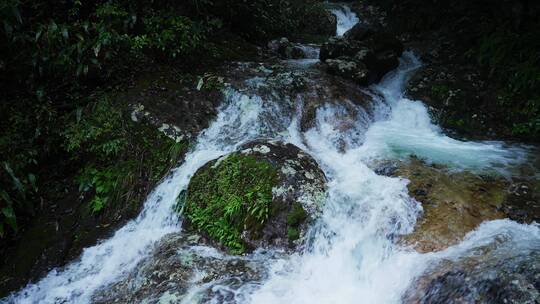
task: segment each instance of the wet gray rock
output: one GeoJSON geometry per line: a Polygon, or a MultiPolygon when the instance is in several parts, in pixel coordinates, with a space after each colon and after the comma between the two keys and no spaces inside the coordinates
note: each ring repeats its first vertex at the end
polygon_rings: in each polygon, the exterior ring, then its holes
{"type": "MultiPolygon", "coordinates": [[[[249,95],[256,95],[280,105],[284,112],[291,113],[301,111],[299,126],[302,132],[317,127],[317,112],[329,104],[338,105],[343,111],[339,115],[335,115],[329,123],[335,124],[336,128],[353,130],[359,120],[369,121],[373,114],[374,97],[376,93],[367,89],[359,89],[356,83],[350,80],[321,71],[316,63],[310,66],[292,66],[280,62],[271,64],[247,64],[240,66],[234,66],[227,69],[227,81],[249,95]]],[[[358,135],[351,134],[350,139],[361,141],[361,136],[365,130],[354,130],[358,135]]],[[[281,118],[288,116],[284,114],[281,118]]],[[[289,120],[286,125],[290,124],[289,120]]]]}
{"type": "MultiPolygon", "coordinates": [[[[292,205],[299,202],[309,216],[313,218],[317,217],[320,213],[324,202],[326,190],[326,177],[316,161],[308,154],[293,144],[274,141],[257,140],[246,144],[241,147],[239,153],[266,160],[279,169],[279,182],[277,186],[273,188],[273,201],[280,205],[292,205]]],[[[277,227],[268,227],[274,229],[277,227]]]]}
{"type": "Polygon", "coordinates": [[[337,26],[337,17],[332,13],[328,10],[322,10],[316,14],[308,14],[301,17],[300,28],[303,28],[303,33],[299,38],[304,41],[317,41],[321,39],[325,39],[334,35],[335,35],[337,26]]]}
{"type": "MultiPolygon", "coordinates": [[[[216,110],[223,98],[223,94],[219,89],[218,84],[211,88],[197,86],[197,80],[179,78],[179,73],[171,68],[158,67],[142,76],[133,83],[133,86],[120,94],[119,99],[127,100],[131,106],[130,119],[136,122],[147,123],[157,128],[168,136],[177,141],[194,138],[199,132],[207,127],[216,114],[216,110]]],[[[203,79],[205,76],[200,75],[203,79]]]]}
{"type": "Polygon", "coordinates": [[[365,24],[359,23],[350,30],[342,37],[333,37],[321,46],[320,58],[326,65],[327,72],[352,80],[361,85],[368,85],[379,81],[385,74],[394,69],[399,65],[399,58],[403,51],[403,46],[397,38],[389,34],[373,28],[365,24]]]}
{"type": "Polygon", "coordinates": [[[507,191],[507,195],[500,209],[511,219],[521,223],[540,222],[540,181],[536,180],[523,180],[519,181],[516,181],[510,185],[507,191]]]}
{"type": "Polygon", "coordinates": [[[278,55],[282,59],[296,59],[307,58],[301,45],[291,42],[287,38],[283,37],[282,38],[270,41],[268,45],[269,50],[278,55]]]}
{"type": "Polygon", "coordinates": [[[403,177],[409,180],[407,187],[411,196],[422,205],[422,212],[417,219],[413,232],[402,237],[401,242],[411,246],[419,252],[441,251],[462,241],[466,234],[475,229],[483,222],[505,217],[498,209],[505,197],[507,182],[503,177],[479,176],[469,171],[453,171],[443,165],[437,164],[428,164],[423,160],[411,156],[407,161],[382,163],[377,171],[384,173],[386,168],[396,166],[394,170],[388,170],[395,176],[403,177]]]}
{"type": "Polygon", "coordinates": [[[367,83],[368,81],[369,70],[367,68],[361,61],[351,60],[347,57],[340,57],[336,59],[330,59],[326,60],[327,70],[329,73],[337,75],[342,75],[353,80],[358,83],[367,83]]]}
{"type": "Polygon", "coordinates": [[[444,260],[433,267],[425,274],[416,280],[404,298],[404,303],[483,303],[490,304],[495,303],[534,304],[540,302],[540,252],[537,244],[525,247],[517,245],[511,246],[499,243],[506,242],[503,237],[488,245],[473,249],[460,258],[444,260]]]}
{"type": "Polygon", "coordinates": [[[326,42],[321,46],[320,57],[320,61],[326,61],[327,59],[331,59],[341,57],[354,57],[355,54],[363,49],[367,49],[367,46],[357,41],[349,40],[344,37],[332,37],[326,42]]]}
{"type": "Polygon", "coordinates": [[[457,64],[450,64],[440,65],[436,63],[431,63],[420,68],[411,78],[407,85],[406,92],[411,99],[421,100],[429,106],[431,117],[452,137],[483,140],[497,137],[496,134],[504,133],[503,126],[500,119],[496,117],[497,113],[492,110],[480,110],[480,108],[469,108],[473,105],[480,105],[485,104],[492,98],[493,90],[489,86],[490,84],[482,79],[477,69],[457,64]]]}
{"type": "Polygon", "coordinates": [[[231,289],[252,282],[259,281],[263,275],[262,264],[255,259],[227,255],[209,246],[209,242],[197,235],[182,232],[166,235],[156,246],[152,253],[138,264],[124,279],[98,292],[93,299],[93,303],[178,303],[184,300],[196,303],[205,303],[214,298],[223,303],[227,299],[233,297],[231,289]],[[200,292],[195,295],[189,294],[188,290],[195,286],[200,287],[200,292]],[[227,286],[227,288],[219,288],[219,286],[227,286]]]}

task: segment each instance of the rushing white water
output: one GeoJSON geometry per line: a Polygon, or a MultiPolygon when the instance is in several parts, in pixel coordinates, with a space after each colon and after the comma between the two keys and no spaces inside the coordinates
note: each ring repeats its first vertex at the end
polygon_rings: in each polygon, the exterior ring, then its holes
{"type": "Polygon", "coordinates": [[[332,13],[336,15],[337,21],[337,26],[336,35],[341,36],[347,31],[352,28],[355,24],[359,22],[357,15],[351,10],[349,6],[342,5],[338,7],[333,9],[332,8],[332,13]]]}
{"type": "MultiPolygon", "coordinates": [[[[250,303],[400,303],[403,293],[416,276],[420,274],[431,261],[450,255],[453,249],[446,253],[422,255],[392,242],[395,236],[411,232],[421,207],[407,195],[407,180],[376,175],[367,165],[370,160],[394,158],[406,152],[418,154],[430,160],[470,169],[486,169],[494,165],[507,166],[522,159],[525,152],[518,149],[504,149],[500,143],[478,143],[457,141],[445,136],[431,123],[425,107],[422,103],[409,100],[403,97],[403,84],[408,73],[417,67],[417,63],[409,53],[404,59],[398,71],[390,75],[375,89],[386,99],[391,108],[381,106],[379,116],[389,118],[374,123],[368,130],[363,144],[342,152],[334,139],[341,133],[328,119],[327,108],[318,111],[318,126],[305,133],[306,143],[296,141],[301,136],[291,136],[291,141],[309,151],[321,164],[330,180],[328,200],[322,217],[313,230],[313,236],[307,250],[278,261],[272,266],[270,278],[260,286],[250,286],[241,291],[250,303]]],[[[489,227],[499,228],[497,225],[484,225],[480,231],[470,238],[476,240],[486,235],[497,235],[489,227]]],[[[520,228],[525,225],[513,224],[511,228],[529,230],[538,228],[520,228]]],[[[469,248],[473,243],[469,241],[462,246],[469,248]]],[[[364,127],[365,122],[359,121],[360,127],[364,127]]],[[[532,237],[539,238],[537,231],[532,237]]]]}
{"type": "Polygon", "coordinates": [[[220,109],[217,119],[199,138],[196,147],[186,157],[184,164],[178,168],[156,188],[148,198],[140,215],[119,230],[109,239],[95,246],[85,249],[79,260],[74,262],[61,270],[54,270],[36,284],[31,284],[19,292],[0,301],[10,303],[90,303],[92,294],[98,289],[115,281],[134,267],[150,250],[152,244],[166,234],[179,229],[178,216],[172,210],[179,192],[187,187],[190,178],[195,171],[206,162],[232,150],[238,145],[260,136],[275,136],[277,121],[289,125],[285,118],[275,116],[270,127],[269,121],[260,117],[261,112],[276,112],[265,109],[274,105],[262,103],[259,97],[250,98],[231,90],[224,105],[220,109]]]}
{"type": "MultiPolygon", "coordinates": [[[[463,243],[437,254],[419,254],[394,242],[397,236],[411,232],[422,207],[407,194],[407,180],[377,175],[368,166],[371,161],[398,158],[413,154],[434,162],[444,163],[459,169],[483,170],[495,167],[502,169],[520,162],[525,158],[526,152],[519,148],[506,147],[500,142],[463,142],[446,137],[430,120],[426,107],[420,102],[403,98],[403,86],[408,74],[419,65],[411,54],[406,54],[398,70],[388,75],[380,85],[373,87],[382,97],[375,110],[374,121],[360,114],[349,130],[343,130],[335,124],[342,108],[330,104],[317,110],[317,125],[303,134],[298,127],[299,113],[289,113],[270,100],[246,96],[230,90],[216,120],[199,137],[196,145],[186,157],[185,162],[157,187],[148,198],[140,215],[115,233],[111,238],[85,250],[79,259],[63,269],[52,271],[43,279],[0,301],[8,303],[89,303],[95,291],[120,279],[150,252],[153,244],[167,233],[179,230],[179,222],[172,208],[180,191],[186,188],[190,178],[197,169],[208,161],[233,150],[241,144],[258,137],[277,138],[293,143],[310,153],[319,163],[329,179],[328,197],[321,217],[310,230],[306,246],[302,251],[289,255],[278,254],[269,260],[268,278],[258,284],[247,284],[236,290],[235,302],[260,303],[399,303],[404,292],[415,277],[435,260],[461,254],[479,242],[489,242],[502,233],[519,244],[540,240],[537,226],[520,225],[506,220],[487,223],[468,236],[463,243]],[[348,142],[344,149],[340,142],[348,142]]],[[[338,36],[358,21],[349,8],[334,12],[338,16],[338,36]]],[[[189,290],[184,301],[190,302],[206,289],[219,287],[217,283],[209,282],[189,290]]]]}
{"type": "Polygon", "coordinates": [[[371,157],[378,158],[399,158],[411,155],[415,155],[433,162],[445,164],[464,169],[466,168],[480,170],[496,170],[502,173],[509,167],[522,163],[526,159],[527,153],[525,147],[506,146],[501,142],[466,142],[453,139],[444,135],[438,126],[432,123],[426,107],[421,101],[410,100],[403,96],[403,88],[407,72],[413,70],[419,66],[418,61],[410,54],[406,53],[404,57],[409,63],[405,71],[387,78],[375,87],[390,105],[389,119],[376,122],[366,133],[366,141],[360,152],[367,158],[371,157]]]}

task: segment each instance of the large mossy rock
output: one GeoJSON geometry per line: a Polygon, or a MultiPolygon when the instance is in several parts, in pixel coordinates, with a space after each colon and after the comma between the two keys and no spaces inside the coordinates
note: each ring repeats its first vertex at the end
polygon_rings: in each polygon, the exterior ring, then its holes
{"type": "Polygon", "coordinates": [[[399,58],[403,51],[403,45],[397,38],[392,35],[382,31],[377,30],[366,25],[359,23],[352,28],[342,37],[332,37],[322,45],[320,53],[320,59],[324,64],[329,73],[353,80],[360,85],[368,85],[379,81],[385,74],[394,69],[399,65],[399,58]]]}
{"type": "Polygon", "coordinates": [[[238,151],[209,162],[197,171],[191,180],[186,193],[183,211],[188,226],[201,232],[234,253],[242,253],[259,247],[274,246],[284,248],[293,246],[302,235],[309,221],[315,218],[320,211],[326,188],[326,178],[314,159],[294,145],[277,142],[256,141],[245,145],[238,151]]]}

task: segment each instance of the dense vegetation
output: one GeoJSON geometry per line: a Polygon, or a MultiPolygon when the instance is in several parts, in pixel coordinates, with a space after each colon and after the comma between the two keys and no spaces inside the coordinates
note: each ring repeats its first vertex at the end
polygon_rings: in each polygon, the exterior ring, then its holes
{"type": "Polygon", "coordinates": [[[3,24],[1,35],[2,73],[1,135],[0,142],[3,170],[0,174],[2,200],[1,204],[0,235],[5,235],[6,225],[17,231],[16,214],[32,215],[36,201],[43,200],[48,190],[41,187],[50,174],[42,168],[56,162],[63,163],[62,169],[69,171],[70,163],[78,173],[76,179],[82,192],[92,191],[96,194],[90,201],[91,210],[98,212],[116,195],[129,186],[119,184],[120,176],[125,184],[134,178],[124,178],[136,172],[132,157],[153,145],[139,145],[124,114],[127,105],[108,100],[105,93],[92,92],[93,88],[111,86],[129,62],[140,60],[147,54],[160,58],[189,54],[195,48],[200,47],[205,28],[185,17],[160,14],[147,6],[144,20],[137,20],[136,7],[116,2],[94,2],[87,4],[77,1],[42,2],[38,1],[3,1],[0,8],[3,24]]]}
{"type": "MultiPolygon", "coordinates": [[[[135,163],[141,153],[148,157],[174,159],[164,156],[162,152],[179,148],[163,139],[163,146],[137,140],[139,133],[126,115],[127,104],[109,96],[118,89],[136,72],[136,67],[161,62],[189,65],[200,63],[217,62],[231,52],[222,43],[222,37],[232,32],[252,42],[260,42],[286,34],[292,35],[314,29],[309,24],[325,13],[318,1],[280,0],[201,0],[179,1],[158,0],[138,1],[117,0],[83,1],[55,1],[1,0],[0,7],[0,147],[2,152],[0,175],[0,238],[17,230],[22,220],[31,218],[38,205],[51,199],[51,193],[57,191],[66,177],[79,185],[81,193],[93,193],[87,202],[95,214],[120,197],[126,198],[136,179],[135,174],[143,162],[135,163]],[[143,152],[153,148],[160,152],[143,152]]],[[[153,173],[164,174],[160,168],[153,168],[153,173]]],[[[157,164],[153,160],[145,164],[157,164]]]]}
{"type": "Polygon", "coordinates": [[[540,140],[540,21],[531,27],[532,31],[521,32],[513,30],[508,24],[500,26],[494,29],[488,29],[473,53],[479,64],[486,69],[493,79],[502,85],[497,97],[497,103],[500,108],[507,109],[504,123],[511,126],[511,133],[516,136],[534,140],[540,140]]]}

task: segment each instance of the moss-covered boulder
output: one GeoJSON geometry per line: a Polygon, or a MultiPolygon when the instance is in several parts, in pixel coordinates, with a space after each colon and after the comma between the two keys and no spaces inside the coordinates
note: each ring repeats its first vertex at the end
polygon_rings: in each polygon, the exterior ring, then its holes
{"type": "Polygon", "coordinates": [[[238,151],[209,162],[198,170],[191,180],[186,193],[182,210],[187,226],[202,233],[234,253],[242,253],[258,247],[274,246],[284,248],[292,247],[297,244],[310,220],[314,219],[320,211],[324,199],[326,187],[326,178],[314,159],[294,145],[275,141],[255,141],[241,147],[238,151]]]}

